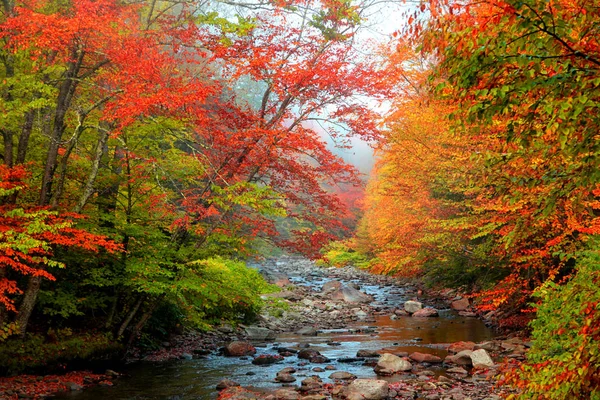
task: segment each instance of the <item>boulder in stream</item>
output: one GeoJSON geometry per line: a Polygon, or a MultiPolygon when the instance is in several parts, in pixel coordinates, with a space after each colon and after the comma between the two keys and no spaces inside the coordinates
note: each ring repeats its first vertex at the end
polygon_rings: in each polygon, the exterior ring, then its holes
{"type": "Polygon", "coordinates": [[[404,309],[407,313],[412,314],[422,309],[423,307],[421,302],[409,300],[404,303],[404,309]]]}
{"type": "Polygon", "coordinates": [[[235,341],[228,344],[225,348],[225,355],[235,357],[254,355],[256,353],[256,349],[251,343],[243,341],[235,341]]]}
{"type": "Polygon", "coordinates": [[[338,290],[342,287],[342,283],[338,281],[333,280],[325,283],[322,288],[322,292],[326,292],[334,290],[338,290]]]}
{"type": "Polygon", "coordinates": [[[369,303],[373,301],[373,297],[351,287],[342,285],[340,288],[335,290],[330,293],[330,299],[338,300],[350,303],[369,303]]]}
{"type": "Polygon", "coordinates": [[[344,371],[339,371],[332,373],[329,377],[329,379],[336,380],[353,380],[357,378],[354,374],[344,371]]]}
{"type": "Polygon", "coordinates": [[[395,355],[388,353],[384,353],[379,359],[376,366],[374,368],[375,373],[378,375],[392,375],[398,372],[409,371],[412,369],[411,363],[406,360],[395,355]]]}
{"type": "Polygon", "coordinates": [[[472,350],[474,349],[476,345],[474,342],[466,341],[459,341],[461,342],[456,342],[450,345],[447,350],[451,353],[458,353],[464,350],[472,350]]]}
{"type": "Polygon", "coordinates": [[[417,311],[412,314],[413,317],[438,317],[439,315],[437,310],[435,309],[430,307],[426,307],[417,311]]]}
{"type": "Polygon", "coordinates": [[[413,353],[408,357],[415,362],[424,363],[442,363],[443,360],[439,357],[431,354],[416,352],[413,353]]]}

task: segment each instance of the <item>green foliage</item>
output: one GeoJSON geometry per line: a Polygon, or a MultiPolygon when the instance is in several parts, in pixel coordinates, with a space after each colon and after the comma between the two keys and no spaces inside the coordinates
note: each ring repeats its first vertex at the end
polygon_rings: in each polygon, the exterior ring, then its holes
{"type": "Polygon", "coordinates": [[[318,265],[338,267],[353,266],[360,268],[367,268],[369,264],[369,260],[367,256],[350,248],[345,242],[333,242],[325,247],[322,252],[324,257],[318,261],[318,265]]]}
{"type": "Polygon", "coordinates": [[[279,288],[266,282],[257,270],[248,267],[242,262],[216,257],[208,259],[196,261],[181,267],[178,280],[176,293],[178,302],[186,314],[187,319],[199,328],[206,328],[207,324],[238,319],[247,320],[255,316],[259,311],[264,302],[259,295],[277,291],[279,288]]]}
{"type": "Polygon", "coordinates": [[[73,335],[71,331],[67,330],[49,330],[46,336],[27,334],[25,338],[12,338],[2,343],[0,347],[0,374],[5,375],[24,373],[32,373],[54,369],[58,369],[66,363],[88,361],[96,359],[101,359],[112,356],[121,349],[121,345],[112,340],[109,335],[92,333],[88,333],[80,335],[73,335]]]}
{"type": "Polygon", "coordinates": [[[559,400],[571,398],[600,399],[600,349],[598,345],[600,337],[600,293],[597,288],[600,283],[600,253],[597,249],[597,239],[593,249],[579,253],[576,271],[573,277],[564,285],[548,282],[537,290],[535,295],[539,300],[537,307],[537,318],[531,322],[532,334],[532,346],[527,355],[527,363],[511,377],[524,391],[519,398],[544,399],[555,399],[559,400]]]}

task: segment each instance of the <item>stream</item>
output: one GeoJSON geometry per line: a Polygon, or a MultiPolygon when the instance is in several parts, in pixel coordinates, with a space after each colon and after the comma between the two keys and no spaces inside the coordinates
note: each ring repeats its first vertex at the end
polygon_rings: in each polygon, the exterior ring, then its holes
{"type": "MultiPolygon", "coordinates": [[[[438,308],[439,318],[427,318],[396,317],[392,314],[374,313],[365,321],[354,321],[340,329],[319,329],[318,336],[304,336],[290,332],[279,333],[275,341],[255,344],[258,356],[262,354],[277,354],[277,346],[296,349],[311,346],[332,361],[325,364],[306,364],[296,356],[287,357],[281,362],[265,366],[252,365],[252,357],[226,357],[213,353],[201,359],[181,360],[158,363],[141,361],[121,367],[119,371],[126,376],[115,381],[113,387],[95,386],[84,391],[61,394],[56,398],[81,400],[118,399],[213,399],[217,397],[216,385],[225,378],[232,379],[243,386],[264,390],[280,388],[282,384],[274,381],[277,372],[286,367],[294,367],[297,371],[295,385],[305,377],[317,375],[325,382],[329,382],[332,369],[349,372],[361,378],[376,378],[372,364],[367,365],[362,361],[346,362],[348,358],[355,358],[358,350],[369,350],[395,353],[416,351],[433,354],[443,358],[448,354],[443,345],[460,341],[482,342],[494,338],[494,332],[478,319],[460,316],[453,310],[438,308]],[[326,368],[331,369],[320,372],[313,371],[314,367],[326,368]]],[[[412,298],[413,292],[389,283],[379,284],[361,279],[344,279],[338,276],[328,277],[328,270],[316,269],[290,269],[284,272],[294,286],[303,286],[312,291],[318,292],[324,283],[334,279],[346,284],[353,283],[360,285],[360,291],[373,296],[374,300],[369,306],[374,310],[401,308],[404,302],[412,298]]],[[[431,365],[428,369],[437,375],[445,374],[442,366],[431,365]]],[[[402,374],[383,378],[391,382],[404,378],[402,374]]],[[[428,299],[420,299],[426,305],[428,299]]],[[[283,269],[279,264],[277,272],[283,269]]]]}

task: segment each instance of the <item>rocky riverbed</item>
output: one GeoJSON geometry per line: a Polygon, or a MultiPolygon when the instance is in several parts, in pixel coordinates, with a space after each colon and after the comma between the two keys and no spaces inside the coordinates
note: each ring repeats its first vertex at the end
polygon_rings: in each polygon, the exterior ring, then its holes
{"type": "Polygon", "coordinates": [[[486,325],[470,306],[469,301],[449,291],[432,295],[394,278],[373,275],[353,268],[321,268],[300,257],[285,257],[255,265],[272,282],[281,287],[283,291],[264,297],[268,305],[255,325],[234,327],[225,325],[206,335],[192,334],[173,337],[161,350],[145,356],[123,371],[128,377],[117,380],[112,388],[96,387],[77,394],[78,400],[111,398],[178,399],[305,399],[443,399],[454,400],[503,398],[511,389],[496,385],[504,360],[516,364],[523,359],[529,343],[520,338],[500,336],[486,325]]]}

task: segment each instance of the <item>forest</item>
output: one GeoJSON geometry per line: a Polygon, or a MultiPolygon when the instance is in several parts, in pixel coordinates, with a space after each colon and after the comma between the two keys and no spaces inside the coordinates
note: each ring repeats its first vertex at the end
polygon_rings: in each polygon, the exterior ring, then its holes
{"type": "Polygon", "coordinates": [[[252,322],[264,304],[263,294],[279,290],[245,263],[284,252],[303,255],[327,266],[353,265],[369,272],[416,280],[430,287],[459,288],[500,328],[530,334],[532,346],[519,370],[506,375],[504,384],[519,388],[522,398],[600,398],[600,164],[600,3],[596,0],[430,0],[410,1],[338,0],[3,0],[0,9],[0,133],[0,374],[39,371],[58,359],[127,352],[135,346],[150,348],[171,332],[187,329],[210,331],[216,324],[252,322]],[[352,148],[353,139],[369,143],[375,151],[375,166],[367,178],[339,155],[352,148]],[[365,35],[388,4],[399,9],[391,35],[365,35]]]}

